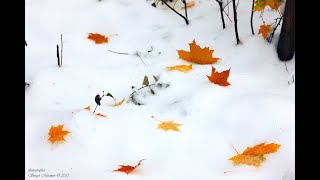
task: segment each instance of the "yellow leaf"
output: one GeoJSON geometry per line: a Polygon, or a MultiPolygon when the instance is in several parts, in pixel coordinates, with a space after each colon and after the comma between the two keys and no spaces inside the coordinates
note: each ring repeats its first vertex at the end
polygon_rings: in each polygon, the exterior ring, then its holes
{"type": "Polygon", "coordinates": [[[188,65],[183,65],[169,66],[166,67],[166,70],[171,71],[175,70],[180,71],[185,73],[191,70],[192,70],[192,64],[188,65]]]}
{"type": "Polygon", "coordinates": [[[234,165],[245,164],[254,166],[259,167],[266,159],[264,156],[265,154],[274,153],[277,151],[280,146],[279,144],[272,143],[265,145],[265,142],[254,146],[255,147],[247,147],[247,149],[241,154],[239,154],[229,159],[230,160],[232,160],[234,165]]]}
{"type": "Polygon", "coordinates": [[[212,52],[213,54],[214,50],[210,50],[209,47],[206,47],[202,48],[198,45],[196,43],[194,39],[192,43],[189,43],[190,52],[189,52],[182,50],[177,50],[180,58],[185,60],[191,62],[199,64],[211,64],[219,60],[221,58],[213,58],[212,56],[212,52]]]}
{"type": "Polygon", "coordinates": [[[232,160],[234,165],[245,164],[254,166],[258,167],[262,164],[261,163],[265,161],[267,159],[263,156],[258,156],[244,155],[241,154],[237,155],[229,159],[230,160],[232,160]]]}
{"type": "Polygon", "coordinates": [[[124,99],[117,103],[113,105],[114,107],[119,106],[121,106],[125,100],[125,97],[124,99]]]}
{"type": "Polygon", "coordinates": [[[174,121],[166,121],[164,122],[163,122],[159,124],[158,123],[158,128],[163,130],[166,131],[171,130],[176,131],[180,131],[178,127],[179,126],[183,125],[182,124],[178,124],[173,122],[174,121]]]}

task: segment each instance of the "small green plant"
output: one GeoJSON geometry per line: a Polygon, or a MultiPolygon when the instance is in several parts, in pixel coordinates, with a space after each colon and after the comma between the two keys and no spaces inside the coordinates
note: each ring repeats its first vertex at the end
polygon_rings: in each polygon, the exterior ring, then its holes
{"type": "Polygon", "coordinates": [[[136,89],[135,86],[133,86],[130,88],[134,91],[130,94],[130,100],[136,105],[143,105],[143,103],[139,102],[138,103],[137,97],[139,94],[138,92],[145,88],[149,88],[149,92],[153,95],[155,95],[155,92],[153,88],[151,87],[158,87],[160,88],[165,87],[165,88],[169,87],[169,84],[163,84],[158,82],[159,78],[159,77],[153,75],[154,83],[150,84],[149,79],[146,75],[145,75],[143,79],[142,86],[140,88],[136,89]]]}

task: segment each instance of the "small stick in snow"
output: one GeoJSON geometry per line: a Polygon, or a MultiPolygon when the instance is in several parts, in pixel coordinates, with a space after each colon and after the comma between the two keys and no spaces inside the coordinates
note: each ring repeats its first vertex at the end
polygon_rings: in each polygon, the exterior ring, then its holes
{"type": "Polygon", "coordinates": [[[61,56],[60,60],[61,58],[60,63],[62,67],[62,60],[63,56],[62,51],[63,53],[63,47],[62,34],[61,35],[61,56]]]}
{"type": "Polygon", "coordinates": [[[231,145],[234,150],[235,150],[238,155],[240,153],[235,149],[233,145],[231,145]]]}
{"type": "Polygon", "coordinates": [[[59,50],[59,45],[55,46],[57,47],[57,59],[58,65],[60,68],[60,63],[59,50]]]}

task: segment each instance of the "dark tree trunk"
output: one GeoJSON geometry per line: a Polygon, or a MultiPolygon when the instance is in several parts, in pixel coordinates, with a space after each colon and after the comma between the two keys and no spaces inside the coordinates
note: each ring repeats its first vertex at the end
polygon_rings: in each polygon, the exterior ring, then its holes
{"type": "Polygon", "coordinates": [[[221,17],[222,21],[223,29],[225,29],[225,23],[223,13],[222,1],[218,0],[215,0],[218,2],[220,9],[221,17]]]}
{"type": "Polygon", "coordinates": [[[282,61],[287,61],[291,60],[294,54],[295,50],[295,0],[287,0],[286,2],[285,9],[281,31],[277,47],[277,51],[279,59],[282,61]]]}
{"type": "Polygon", "coordinates": [[[254,4],[255,0],[253,0],[252,4],[251,13],[251,20],[250,18],[251,26],[251,30],[253,35],[254,35],[253,22],[253,16],[254,10],[253,12],[254,6],[254,4]]]}
{"type": "Polygon", "coordinates": [[[233,1],[233,6],[234,20],[235,28],[236,38],[237,44],[240,44],[239,36],[238,35],[237,20],[237,14],[236,9],[235,0],[231,0],[233,1]]]}

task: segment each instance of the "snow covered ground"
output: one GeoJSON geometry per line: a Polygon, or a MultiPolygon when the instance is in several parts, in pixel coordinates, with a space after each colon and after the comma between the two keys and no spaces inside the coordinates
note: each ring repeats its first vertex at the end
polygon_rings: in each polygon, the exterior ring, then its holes
{"type": "MultiPolygon", "coordinates": [[[[236,45],[233,23],[225,16],[226,29],[222,30],[222,26],[218,3],[214,0],[196,0],[196,6],[188,10],[190,24],[186,25],[183,19],[165,6],[151,7],[152,1],[138,0],[58,0],[25,0],[25,33],[27,44],[25,58],[25,79],[30,85],[25,92],[25,163],[26,179],[115,180],[210,180],[295,180],[295,83],[292,83],[292,77],[295,73],[295,58],[287,63],[281,62],[277,59],[276,46],[280,31],[279,27],[271,45],[260,35],[251,35],[250,12],[252,1],[240,0],[238,8],[238,22],[239,34],[242,44],[236,45]],[[231,68],[229,79],[231,86],[224,87],[211,83],[206,76],[211,74],[211,65],[193,65],[191,72],[166,71],[164,67],[190,63],[178,58],[177,49],[189,50],[189,44],[194,38],[201,47],[208,46],[214,50],[213,55],[222,59],[212,65],[220,72],[231,68]],[[92,110],[95,106],[94,97],[104,91],[109,92],[119,100],[123,98],[127,99],[132,91],[131,86],[140,87],[145,74],[150,77],[155,75],[160,77],[159,81],[170,84],[169,88],[156,89],[156,95],[146,94],[143,100],[145,105],[139,106],[127,101],[119,107],[110,107],[114,100],[105,96],[96,110],[108,118],[99,117],[83,109],[90,104],[92,110]],[[267,160],[259,168],[245,165],[234,166],[228,159],[237,154],[232,146],[240,152],[257,144],[264,142],[282,144],[277,153],[266,155],[267,160]],[[51,144],[48,133],[51,125],[56,126],[64,123],[64,129],[70,131],[64,142],[51,144]],[[179,127],[182,132],[157,130],[157,122],[151,116],[161,120],[172,120],[183,125],[179,127]],[[106,35],[119,34],[111,37],[108,43],[99,45],[88,39],[88,33],[98,33],[106,35]],[[120,165],[134,165],[141,159],[147,159],[129,175],[113,171],[120,165]],[[56,45],[60,43],[60,34],[63,34],[63,64],[61,68],[57,66],[56,45]],[[112,53],[106,50],[131,53],[138,52],[146,64],[145,66],[138,57],[112,53]],[[40,173],[34,171],[35,175],[48,174],[41,177],[30,176],[29,169],[45,169],[40,173]],[[60,173],[68,177],[48,177],[60,173]]],[[[264,17],[265,22],[272,23],[279,14],[273,11],[266,11],[264,17]]],[[[254,25],[256,34],[262,22],[258,13],[254,13],[254,25]]],[[[230,6],[230,17],[232,18],[232,6],[230,6]]],[[[183,5],[179,1],[178,8],[183,5]]]]}

